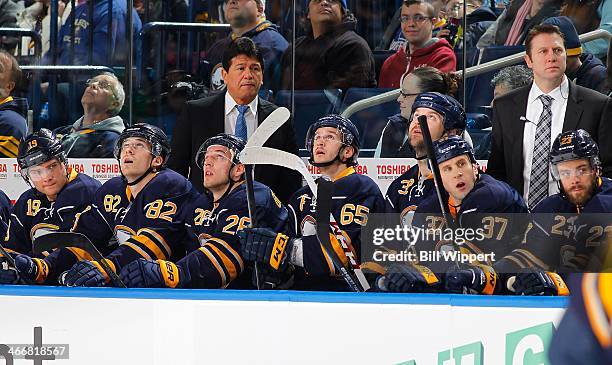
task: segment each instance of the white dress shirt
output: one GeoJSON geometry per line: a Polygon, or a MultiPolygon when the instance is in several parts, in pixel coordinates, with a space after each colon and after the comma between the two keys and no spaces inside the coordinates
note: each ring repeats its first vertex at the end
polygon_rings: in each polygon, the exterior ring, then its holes
{"type": "MultiPolygon", "coordinates": [[[[233,135],[235,134],[236,122],[239,114],[236,102],[227,91],[225,94],[225,107],[224,130],[225,133],[233,135]]],[[[247,127],[247,136],[250,137],[254,132],[257,127],[257,119],[258,97],[256,97],[248,104],[249,108],[246,112],[245,116],[247,127]]]]}
{"type": "MultiPolygon", "coordinates": [[[[538,122],[543,111],[543,105],[538,96],[545,94],[534,82],[530,90],[524,124],[523,151],[524,166],[523,170],[524,184],[524,200],[528,201],[530,179],[536,131],[538,122]]],[[[562,132],[565,116],[567,104],[567,100],[569,96],[569,82],[566,76],[564,76],[561,85],[550,92],[546,94],[553,98],[551,106],[552,116],[550,147],[555,138],[562,132]]],[[[549,180],[548,196],[558,193],[557,183],[552,177],[549,170],[549,180]]]]}

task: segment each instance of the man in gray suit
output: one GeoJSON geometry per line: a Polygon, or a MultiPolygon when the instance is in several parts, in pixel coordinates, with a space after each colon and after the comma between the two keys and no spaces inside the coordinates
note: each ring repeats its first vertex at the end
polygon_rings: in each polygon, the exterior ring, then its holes
{"type": "Polygon", "coordinates": [[[544,198],[559,191],[549,171],[548,157],[552,141],[563,131],[578,129],[585,129],[599,144],[604,176],[612,176],[612,106],[610,98],[592,90],[573,84],[564,74],[566,66],[566,54],[563,37],[558,27],[548,24],[543,24],[535,27],[530,31],[526,41],[526,64],[533,70],[534,80],[531,85],[515,90],[495,100],[493,111],[492,146],[487,168],[487,173],[496,178],[506,182],[523,195],[531,209],[544,198]]]}

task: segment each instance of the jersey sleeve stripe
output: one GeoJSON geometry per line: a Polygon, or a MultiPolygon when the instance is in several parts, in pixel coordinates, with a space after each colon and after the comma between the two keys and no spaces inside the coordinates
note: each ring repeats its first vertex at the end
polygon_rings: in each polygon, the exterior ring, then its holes
{"type": "Polygon", "coordinates": [[[345,254],[342,246],[337,237],[330,233],[330,240],[333,248],[336,254],[342,262],[343,266],[347,267],[348,263],[348,259],[345,254]]]}
{"type": "Polygon", "coordinates": [[[137,235],[133,236],[127,241],[133,240],[131,241],[136,241],[136,244],[142,245],[152,253],[155,259],[159,259],[166,260],[167,257],[157,244],[157,243],[147,236],[142,234],[137,235]]]}
{"type": "Polygon", "coordinates": [[[38,230],[45,229],[47,229],[51,231],[55,231],[59,230],[59,226],[51,224],[45,223],[41,223],[34,225],[30,231],[30,239],[33,240],[38,230]]]}
{"type": "MultiPolygon", "coordinates": [[[[582,286],[582,293],[584,300],[585,310],[594,334],[600,344],[604,347],[612,346],[612,337],[609,318],[607,318],[603,304],[599,299],[600,295],[598,288],[598,273],[585,273],[583,277],[582,286]]],[[[606,288],[607,293],[600,293],[603,294],[612,295],[612,288],[606,288]]]]}
{"type": "Polygon", "coordinates": [[[237,272],[236,266],[228,256],[217,247],[208,241],[203,247],[210,247],[217,255],[223,262],[223,266],[227,271],[229,275],[229,281],[236,279],[238,275],[238,270],[237,272]]]}
{"type": "Polygon", "coordinates": [[[73,247],[68,247],[66,248],[76,256],[78,260],[89,260],[89,261],[93,260],[93,257],[88,253],[84,250],[79,248],[73,247]]]}
{"type": "Polygon", "coordinates": [[[208,243],[212,243],[212,242],[220,244],[225,249],[231,253],[234,257],[235,261],[237,262],[239,266],[241,271],[244,270],[244,263],[242,257],[225,241],[219,238],[213,237],[206,242],[208,243]]]}
{"type": "Polygon", "coordinates": [[[17,157],[18,151],[18,142],[15,138],[10,136],[8,137],[2,136],[4,137],[0,137],[0,150],[4,155],[12,158],[17,157]]]}
{"type": "Polygon", "coordinates": [[[153,260],[151,256],[142,249],[142,248],[135,244],[129,241],[127,241],[122,244],[128,247],[129,247],[144,258],[148,260],[153,260]]]}
{"type": "MultiPolygon", "coordinates": [[[[18,252],[9,248],[5,247],[4,247],[7,252],[7,253],[20,254],[20,252],[18,252]]],[[[4,255],[0,253],[0,257],[4,257],[4,255]]]]}
{"type": "Polygon", "coordinates": [[[209,260],[218,272],[221,279],[221,287],[225,286],[227,283],[227,278],[225,273],[221,267],[221,266],[217,260],[212,254],[207,247],[200,247],[198,250],[202,252],[209,260]]]}
{"type": "MultiPolygon", "coordinates": [[[[336,274],[335,269],[327,252],[323,246],[321,244],[320,246],[322,251],[331,275],[335,275],[336,274]]],[[[335,240],[335,237],[334,238],[335,240]]]]}
{"type": "Polygon", "coordinates": [[[517,258],[513,256],[507,256],[503,259],[510,261],[516,265],[517,265],[518,268],[523,268],[527,266],[522,262],[522,261],[517,258]]]}
{"type": "Polygon", "coordinates": [[[528,262],[533,264],[544,270],[548,270],[550,269],[548,265],[542,261],[537,257],[527,250],[521,249],[517,249],[513,252],[519,255],[524,257],[528,262]]]}
{"type": "Polygon", "coordinates": [[[157,243],[157,245],[164,250],[167,257],[171,257],[172,255],[172,250],[164,238],[160,234],[153,230],[146,228],[141,228],[137,233],[137,235],[141,235],[141,233],[149,237],[152,241],[157,243]]]}

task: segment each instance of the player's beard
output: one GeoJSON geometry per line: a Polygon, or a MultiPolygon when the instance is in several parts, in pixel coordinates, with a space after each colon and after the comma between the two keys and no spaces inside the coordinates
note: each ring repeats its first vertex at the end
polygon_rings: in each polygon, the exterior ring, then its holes
{"type": "Polygon", "coordinates": [[[416,143],[409,139],[409,143],[412,148],[415,152],[415,156],[418,157],[422,157],[427,155],[427,151],[423,139],[420,140],[416,142],[416,143]]]}
{"type": "Polygon", "coordinates": [[[569,201],[573,204],[577,206],[583,206],[593,197],[596,187],[596,180],[593,181],[593,182],[589,184],[586,190],[580,193],[579,194],[579,195],[566,193],[567,196],[569,201]]]}

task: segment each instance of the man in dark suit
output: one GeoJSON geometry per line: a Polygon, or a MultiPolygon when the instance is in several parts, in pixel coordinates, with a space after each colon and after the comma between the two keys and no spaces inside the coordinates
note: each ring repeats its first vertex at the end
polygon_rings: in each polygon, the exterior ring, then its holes
{"type": "MultiPolygon", "coordinates": [[[[195,157],[198,149],[205,140],[220,133],[234,134],[246,140],[277,106],[258,97],[258,92],[263,80],[263,57],[251,39],[243,37],[235,40],[229,45],[224,53],[222,75],[226,85],[226,91],[222,93],[186,103],[185,108],[174,129],[171,155],[167,166],[187,177],[197,189],[203,190],[202,171],[196,166],[195,157]]],[[[270,187],[282,201],[288,201],[291,195],[301,187],[301,176],[295,172],[278,166],[264,165],[254,167],[256,180],[270,187]]],[[[292,124],[287,122],[271,136],[264,146],[289,152],[297,155],[298,150],[292,124]]]]}
{"type": "Polygon", "coordinates": [[[558,188],[549,171],[548,157],[552,140],[563,131],[578,129],[584,129],[599,143],[604,176],[612,176],[612,100],[598,92],[576,85],[568,80],[564,74],[566,66],[566,56],[563,37],[558,27],[548,24],[544,24],[535,27],[530,31],[526,41],[526,64],[533,70],[534,80],[531,85],[517,89],[495,100],[493,104],[493,120],[491,153],[486,172],[496,178],[506,182],[523,195],[531,209],[543,198],[558,192],[558,188]]]}

